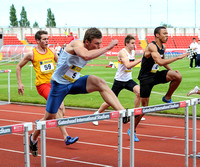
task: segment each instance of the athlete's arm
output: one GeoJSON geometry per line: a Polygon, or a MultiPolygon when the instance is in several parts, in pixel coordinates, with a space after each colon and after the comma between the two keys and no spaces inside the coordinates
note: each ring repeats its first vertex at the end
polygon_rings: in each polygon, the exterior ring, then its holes
{"type": "Polygon", "coordinates": [[[189,53],[183,54],[179,56],[168,59],[162,59],[160,55],[157,50],[157,47],[155,45],[151,45],[150,47],[149,45],[149,50],[151,53],[151,55],[155,62],[160,66],[164,66],[169,64],[173,62],[183,58],[189,55],[189,53]]]}
{"type": "Polygon", "coordinates": [[[118,44],[118,40],[112,40],[108,46],[98,49],[89,50],[85,48],[82,42],[77,40],[72,42],[71,47],[73,47],[73,50],[76,55],[81,57],[82,58],[87,61],[90,60],[91,60],[98,57],[111,49],[118,44]]]}
{"type": "Polygon", "coordinates": [[[28,63],[28,62],[33,60],[33,53],[31,52],[26,54],[25,54],[24,58],[18,63],[16,68],[16,72],[18,87],[18,91],[19,95],[23,95],[24,93],[24,86],[21,81],[21,69],[24,68],[22,67],[28,63]]]}
{"type": "Polygon", "coordinates": [[[124,64],[126,67],[127,68],[129,69],[132,68],[138,64],[139,63],[140,63],[142,58],[139,59],[135,61],[131,61],[130,63],[129,59],[124,51],[120,51],[119,54],[119,58],[123,65],[124,64]]]}
{"type": "MultiPolygon", "coordinates": [[[[172,69],[169,65],[169,64],[163,66],[168,70],[172,70],[172,69]]],[[[164,52],[163,59],[165,59],[165,56],[166,46],[164,46],[164,52]]]]}

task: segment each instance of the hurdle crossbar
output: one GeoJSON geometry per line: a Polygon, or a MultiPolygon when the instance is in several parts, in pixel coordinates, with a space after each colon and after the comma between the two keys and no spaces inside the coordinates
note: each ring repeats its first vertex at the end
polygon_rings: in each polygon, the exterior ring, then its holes
{"type": "MultiPolygon", "coordinates": [[[[158,105],[144,107],[132,109],[128,111],[128,116],[130,116],[130,137],[131,135],[130,144],[130,166],[133,167],[134,167],[134,128],[135,130],[134,124],[135,116],[144,114],[149,113],[160,111],[168,110],[172,109],[176,109],[180,108],[185,107],[188,113],[188,107],[190,104],[190,100],[186,100],[188,101],[174,102],[176,103],[170,103],[158,105]]],[[[187,139],[187,143],[185,143],[185,149],[187,149],[187,150],[184,151],[188,153],[188,141],[187,139]]],[[[185,163],[188,163],[188,156],[189,155],[185,156],[185,163]]],[[[185,140],[187,137],[188,140],[188,134],[187,132],[187,136],[185,136],[185,140]]],[[[188,129],[186,130],[188,131],[188,129]]],[[[187,164],[186,166],[188,166],[187,164]]]]}
{"type": "Polygon", "coordinates": [[[122,131],[123,123],[122,118],[125,117],[126,110],[122,110],[120,111],[116,111],[103,113],[87,115],[81,116],[64,118],[60,119],[49,120],[43,121],[38,121],[35,126],[36,130],[40,130],[41,132],[41,165],[42,167],[46,167],[46,129],[51,128],[55,128],[55,127],[71,125],[85,123],[96,121],[106,120],[111,119],[118,118],[118,167],[122,167],[122,140],[123,142],[122,138],[123,134],[122,131]]]}
{"type": "Polygon", "coordinates": [[[11,125],[5,126],[1,126],[0,129],[0,135],[5,135],[10,134],[23,132],[24,134],[23,138],[24,150],[24,159],[25,167],[30,167],[30,163],[29,150],[29,138],[28,131],[32,131],[33,129],[32,122],[26,122],[28,123],[18,124],[11,125]]]}

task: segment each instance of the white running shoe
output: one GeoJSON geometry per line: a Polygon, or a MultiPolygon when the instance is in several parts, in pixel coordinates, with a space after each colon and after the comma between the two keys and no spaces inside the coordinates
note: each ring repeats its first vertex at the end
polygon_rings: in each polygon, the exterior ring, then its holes
{"type": "MultiPolygon", "coordinates": [[[[98,121],[93,121],[92,123],[97,126],[98,126],[98,121]]],[[[93,114],[98,114],[100,112],[97,111],[93,114]]]]}
{"type": "Polygon", "coordinates": [[[143,116],[141,119],[141,121],[145,121],[146,120],[143,116]]]}
{"type": "Polygon", "coordinates": [[[196,93],[200,90],[198,86],[195,86],[194,89],[193,89],[186,95],[189,96],[193,94],[198,94],[196,93]]]}

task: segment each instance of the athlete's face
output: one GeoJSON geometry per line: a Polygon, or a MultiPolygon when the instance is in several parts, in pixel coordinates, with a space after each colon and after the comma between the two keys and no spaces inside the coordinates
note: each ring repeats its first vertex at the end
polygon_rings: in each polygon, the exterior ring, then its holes
{"type": "Polygon", "coordinates": [[[100,49],[102,42],[102,38],[99,39],[95,38],[91,41],[90,43],[87,39],[85,43],[88,50],[99,49],[100,49]]]}
{"type": "Polygon", "coordinates": [[[47,48],[48,46],[49,39],[47,34],[43,34],[42,33],[41,38],[40,40],[37,40],[38,45],[39,45],[43,48],[47,48]]]}
{"type": "Polygon", "coordinates": [[[157,34],[157,36],[160,40],[162,43],[166,43],[168,39],[168,34],[167,29],[161,29],[159,34],[157,34]]]}
{"type": "Polygon", "coordinates": [[[133,39],[131,39],[128,44],[127,42],[126,45],[130,50],[134,50],[135,46],[135,40],[133,39]]]}

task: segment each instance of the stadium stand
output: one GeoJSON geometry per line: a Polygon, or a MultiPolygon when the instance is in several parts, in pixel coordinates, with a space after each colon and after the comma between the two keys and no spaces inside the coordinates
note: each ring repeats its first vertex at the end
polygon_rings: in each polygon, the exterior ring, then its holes
{"type": "MultiPolygon", "coordinates": [[[[53,35],[49,36],[49,44],[54,44],[55,46],[58,42],[60,46],[66,44],[64,43],[69,44],[70,40],[67,36],[63,34],[63,35],[61,34],[59,35],[53,35]]],[[[27,40],[29,44],[37,44],[35,40],[35,39],[34,35],[25,35],[25,37],[27,40]]],[[[74,38],[75,36],[75,39],[79,39],[78,38],[75,34],[74,38]]]]}
{"type": "Polygon", "coordinates": [[[189,48],[189,46],[192,42],[192,39],[195,38],[196,38],[196,41],[198,41],[198,36],[173,36],[173,39],[175,44],[175,48],[189,48]]]}
{"type": "Polygon", "coordinates": [[[23,45],[23,44],[17,37],[17,35],[4,34],[3,39],[3,45],[23,45]]]}

